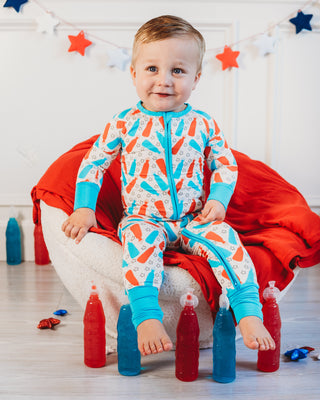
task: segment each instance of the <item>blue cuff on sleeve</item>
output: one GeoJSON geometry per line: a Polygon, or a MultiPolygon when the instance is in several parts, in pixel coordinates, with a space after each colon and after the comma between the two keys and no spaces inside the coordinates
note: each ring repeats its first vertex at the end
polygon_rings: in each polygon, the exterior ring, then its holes
{"type": "Polygon", "coordinates": [[[230,303],[230,305],[234,313],[237,324],[243,318],[249,316],[256,316],[263,320],[262,307],[261,302],[260,304],[258,285],[254,283],[245,284],[236,289],[228,289],[228,296],[230,303]]]}
{"type": "Polygon", "coordinates": [[[90,182],[79,182],[76,186],[75,198],[74,203],[74,210],[78,209],[79,208],[89,208],[95,211],[96,207],[97,200],[99,193],[100,189],[99,186],[94,183],[90,182]]]}
{"type": "Polygon", "coordinates": [[[230,185],[223,183],[213,183],[210,189],[210,193],[207,200],[216,200],[223,204],[225,208],[226,211],[228,206],[228,205],[233,194],[234,190],[234,185],[230,185]]]}
{"type": "Polygon", "coordinates": [[[139,324],[148,319],[157,319],[162,323],[163,313],[158,303],[158,288],[151,286],[138,286],[128,290],[128,296],[132,312],[132,320],[136,329],[139,324]]]}

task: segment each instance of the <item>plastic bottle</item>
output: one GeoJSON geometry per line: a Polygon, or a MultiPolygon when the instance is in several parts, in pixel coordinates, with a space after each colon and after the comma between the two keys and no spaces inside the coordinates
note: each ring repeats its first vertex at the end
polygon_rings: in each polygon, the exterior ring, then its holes
{"type": "Polygon", "coordinates": [[[95,368],[103,367],[106,363],[106,344],[105,321],[105,317],[103,307],[98,295],[95,285],[92,285],[92,291],[87,302],[83,320],[84,324],[84,362],[88,367],[95,368]]]}
{"type": "Polygon", "coordinates": [[[264,290],[263,295],[265,302],[262,309],[264,321],[264,325],[269,332],[275,342],[276,347],[275,350],[258,351],[258,357],[257,366],[258,370],[265,372],[273,372],[278,370],[280,361],[281,332],[281,319],[279,309],[277,302],[277,297],[280,292],[278,288],[275,287],[275,281],[270,281],[269,286],[264,290]]]}
{"type": "Polygon", "coordinates": [[[12,206],[10,213],[11,214],[7,225],[6,232],[6,246],[7,264],[11,265],[15,265],[20,264],[22,260],[21,257],[21,234],[19,226],[16,217],[16,213],[14,208],[12,206]]]}
{"type": "Polygon", "coordinates": [[[226,288],[223,288],[222,294],[220,295],[219,302],[219,310],[216,316],[213,329],[213,379],[218,382],[223,383],[228,383],[234,381],[236,376],[236,353],[235,336],[236,334],[233,316],[229,308],[229,302],[226,288]]]}
{"type": "Polygon", "coordinates": [[[44,240],[41,223],[40,222],[34,226],[34,244],[35,260],[35,264],[40,265],[45,265],[50,263],[50,260],[47,248],[44,240]]]}
{"type": "Polygon", "coordinates": [[[126,376],[131,376],[138,375],[141,370],[141,356],[140,352],[138,348],[137,337],[137,333],[135,328],[132,322],[132,313],[131,308],[129,304],[123,305],[120,309],[117,326],[118,337],[117,338],[118,367],[119,373],[126,376]]]}
{"type": "Polygon", "coordinates": [[[176,340],[175,363],[175,375],[179,380],[189,382],[198,378],[199,358],[199,328],[198,319],[194,309],[198,304],[198,298],[193,293],[193,289],[187,289],[187,293],[181,297],[180,304],[184,307],[182,311],[178,322],[176,334],[177,338],[176,340]]]}

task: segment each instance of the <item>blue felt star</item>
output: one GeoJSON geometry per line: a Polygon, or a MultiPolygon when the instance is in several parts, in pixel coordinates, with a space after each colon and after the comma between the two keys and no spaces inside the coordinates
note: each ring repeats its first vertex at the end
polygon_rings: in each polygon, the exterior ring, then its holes
{"type": "Polygon", "coordinates": [[[296,34],[297,34],[303,29],[305,29],[311,31],[312,29],[310,22],[311,18],[312,20],[313,14],[305,14],[301,11],[298,11],[298,13],[296,17],[290,19],[289,21],[296,26],[296,34]]]}
{"type": "Polygon", "coordinates": [[[290,350],[285,353],[285,356],[291,359],[291,361],[298,361],[299,359],[303,359],[307,357],[307,355],[309,352],[309,350],[301,348],[295,348],[297,349],[290,350]]]}
{"type": "Polygon", "coordinates": [[[15,9],[18,13],[20,10],[21,5],[28,2],[28,0],[7,0],[3,7],[11,7],[15,9]]]}

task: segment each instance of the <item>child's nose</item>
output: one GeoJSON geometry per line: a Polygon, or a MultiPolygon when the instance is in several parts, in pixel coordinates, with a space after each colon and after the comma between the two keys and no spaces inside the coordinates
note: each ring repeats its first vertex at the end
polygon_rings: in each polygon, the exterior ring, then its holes
{"type": "Polygon", "coordinates": [[[170,86],[172,81],[171,77],[171,73],[166,71],[165,71],[158,73],[158,80],[157,84],[160,86],[170,86]]]}

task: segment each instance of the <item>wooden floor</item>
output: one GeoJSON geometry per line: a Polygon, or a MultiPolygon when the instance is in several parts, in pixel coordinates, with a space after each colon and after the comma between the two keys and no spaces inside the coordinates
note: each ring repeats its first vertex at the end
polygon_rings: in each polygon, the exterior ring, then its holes
{"type": "Polygon", "coordinates": [[[143,372],[137,377],[124,377],[119,375],[117,369],[117,354],[108,355],[106,367],[99,369],[90,369],[83,364],[82,324],[82,311],[64,288],[52,266],[37,266],[32,263],[26,263],[16,266],[10,266],[0,261],[0,398],[4,400],[11,399],[130,399],[134,400],[153,399],[246,399],[278,399],[320,399],[320,362],[313,356],[320,353],[320,266],[301,270],[295,282],[280,304],[282,319],[282,353],[289,349],[304,346],[311,346],[317,348],[307,358],[298,362],[289,362],[282,356],[280,370],[274,373],[264,374],[256,370],[256,352],[246,349],[241,339],[237,341],[237,379],[231,384],[221,384],[214,382],[211,377],[212,362],[210,349],[200,351],[199,380],[188,383],[178,381],[174,375],[174,352],[143,358],[143,372]],[[61,318],[62,323],[53,330],[38,330],[37,325],[41,319],[53,317],[52,312],[60,308],[68,309],[69,314],[61,318]]]}

